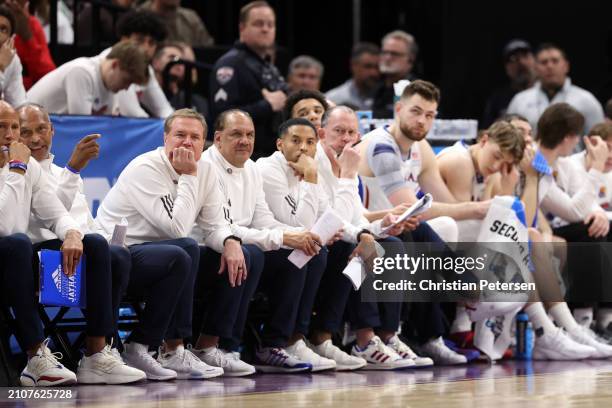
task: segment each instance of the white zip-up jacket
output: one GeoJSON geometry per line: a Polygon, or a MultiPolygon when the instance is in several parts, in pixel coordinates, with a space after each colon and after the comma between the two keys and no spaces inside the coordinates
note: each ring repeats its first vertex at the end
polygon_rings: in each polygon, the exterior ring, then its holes
{"type": "Polygon", "coordinates": [[[604,179],[602,172],[592,169],[587,172],[582,170],[572,161],[568,158],[560,158],[553,165],[553,175],[554,181],[541,201],[541,207],[548,219],[552,218],[551,225],[554,229],[571,223],[582,222],[592,211],[598,208],[597,201],[597,192],[600,184],[604,179]]]}
{"type": "Polygon", "coordinates": [[[128,221],[126,245],[188,237],[195,223],[202,232],[200,237],[204,244],[218,252],[222,252],[224,239],[233,234],[223,216],[223,201],[214,170],[210,164],[200,160],[198,164],[197,176],[183,174],[179,175],[172,166],[162,146],[154,150],[143,154],[132,160],[124,170],[101,204],[95,220],[101,234],[107,239],[111,238],[115,226],[124,218],[128,221]]]}
{"type": "MultiPolygon", "coordinates": [[[[116,96],[116,107],[112,111],[118,111],[120,115],[128,117],[149,117],[149,115],[141,106],[141,102],[151,113],[153,117],[162,118],[168,117],[174,110],[167,99],[156,78],[154,70],[150,64],[148,70],[149,78],[146,84],[142,85],[135,84],[131,84],[128,89],[119,91],[116,96]]],[[[110,47],[100,53],[100,57],[105,58],[110,53],[112,48],[110,47]]]]}
{"type": "MultiPolygon", "coordinates": [[[[282,152],[278,151],[268,157],[259,159],[256,163],[263,180],[263,187],[267,202],[276,219],[289,225],[303,227],[310,230],[321,215],[331,206],[329,198],[324,186],[325,178],[319,175],[316,185],[299,179],[293,172],[282,152]]],[[[347,179],[338,179],[339,187],[336,193],[338,206],[337,213],[341,214],[347,211],[352,212],[353,194],[356,189],[354,181],[347,179]]],[[[343,240],[352,243],[356,243],[356,236],[361,230],[346,221],[343,227],[343,240]]]]}
{"type": "MultiPolygon", "coordinates": [[[[382,227],[380,219],[370,223],[364,215],[366,210],[362,203],[358,193],[358,179],[350,180],[336,177],[332,169],[331,163],[319,141],[317,147],[317,151],[315,157],[318,163],[318,174],[323,180],[322,185],[330,200],[330,204],[340,215],[344,217],[344,221],[353,225],[360,231],[363,229],[367,229],[378,238],[384,238],[388,236],[381,233],[382,227]],[[352,186],[351,190],[352,202],[346,202],[343,194],[338,193],[348,184],[352,186]]],[[[356,235],[352,241],[356,243],[356,235]]]]}
{"type": "Polygon", "coordinates": [[[268,206],[265,197],[262,178],[255,163],[249,159],[242,168],[233,167],[222,155],[214,144],[202,154],[202,160],[212,164],[217,173],[222,192],[225,199],[226,219],[230,222],[233,234],[241,238],[244,244],[254,244],[264,251],[276,250],[282,247],[284,231],[301,231],[305,229],[291,227],[277,220],[268,206]]]}
{"type": "MultiPolygon", "coordinates": [[[[85,197],[83,190],[83,181],[79,174],[74,174],[65,168],[61,168],[53,163],[54,155],[50,154],[48,158],[39,162],[43,172],[46,174],[48,181],[56,195],[70,215],[78,224],[81,230],[84,234],[95,232],[96,227],[85,197]]],[[[40,242],[48,240],[57,239],[57,236],[43,225],[38,219],[31,214],[28,230],[28,235],[34,243],[40,242]]]]}
{"type": "Polygon", "coordinates": [[[79,226],[69,214],[55,194],[54,190],[41,168],[40,164],[35,159],[30,158],[25,175],[10,172],[8,162],[0,171],[0,236],[6,236],[17,233],[27,233],[30,219],[30,213],[43,225],[52,232],[63,241],[68,230],[75,230],[83,234],[79,226]]]}
{"type": "MultiPolygon", "coordinates": [[[[599,207],[609,213],[612,208],[612,172],[602,174],[603,179],[599,183],[597,191],[597,200],[599,207]]],[[[578,179],[583,180],[585,176],[583,174],[587,172],[586,157],[586,152],[584,151],[570,156],[569,160],[571,160],[582,172],[573,177],[578,179]]],[[[572,189],[569,194],[576,192],[572,189]]],[[[573,187],[579,187],[578,185],[573,187]]]]}
{"type": "Polygon", "coordinates": [[[113,109],[115,102],[116,94],[107,89],[103,81],[101,73],[101,63],[103,58],[97,56],[88,58],[82,57],[68,62],[47,74],[32,86],[27,93],[27,100],[45,107],[51,113],[57,114],[86,115],[109,115],[114,114],[113,109]]]}
{"type": "Polygon", "coordinates": [[[22,74],[23,68],[19,56],[15,53],[12,60],[5,69],[4,71],[0,71],[0,92],[3,99],[14,107],[18,107],[26,102],[26,92],[23,83],[22,74]]]}

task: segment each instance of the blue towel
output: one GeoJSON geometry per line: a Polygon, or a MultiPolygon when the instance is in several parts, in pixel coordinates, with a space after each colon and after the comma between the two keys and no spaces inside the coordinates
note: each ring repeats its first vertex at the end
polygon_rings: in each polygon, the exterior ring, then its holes
{"type": "Polygon", "coordinates": [[[551,175],[553,172],[552,168],[548,165],[548,163],[546,159],[539,150],[537,150],[533,160],[532,163],[533,168],[537,170],[540,173],[547,175],[551,175]]]}

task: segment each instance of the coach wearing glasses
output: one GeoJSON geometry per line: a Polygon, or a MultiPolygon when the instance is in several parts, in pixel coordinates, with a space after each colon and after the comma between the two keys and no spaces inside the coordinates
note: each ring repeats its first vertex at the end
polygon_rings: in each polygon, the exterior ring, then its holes
{"type": "Polygon", "coordinates": [[[382,40],[379,67],[379,69],[384,81],[375,93],[373,107],[373,116],[376,118],[393,118],[394,93],[393,84],[403,79],[412,80],[416,78],[413,72],[414,65],[418,51],[418,46],[416,41],[412,35],[400,30],[395,30],[384,36],[382,40]]]}

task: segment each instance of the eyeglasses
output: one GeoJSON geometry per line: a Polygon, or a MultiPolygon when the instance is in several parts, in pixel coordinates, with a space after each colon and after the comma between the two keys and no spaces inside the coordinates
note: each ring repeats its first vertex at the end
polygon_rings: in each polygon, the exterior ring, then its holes
{"type": "Polygon", "coordinates": [[[395,58],[404,57],[408,55],[408,53],[403,53],[395,51],[383,50],[381,52],[381,56],[387,55],[395,58]]]}

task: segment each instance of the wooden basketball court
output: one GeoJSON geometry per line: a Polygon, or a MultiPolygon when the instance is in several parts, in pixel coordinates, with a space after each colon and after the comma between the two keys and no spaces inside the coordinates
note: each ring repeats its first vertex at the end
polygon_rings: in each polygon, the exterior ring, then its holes
{"type": "Polygon", "coordinates": [[[507,362],[491,365],[482,364],[454,367],[437,367],[433,369],[395,372],[380,372],[364,371],[349,373],[328,373],[285,375],[259,375],[243,378],[225,378],[206,381],[180,381],[155,383],[150,382],[128,386],[72,386],[73,398],[65,400],[24,399],[7,399],[9,389],[4,388],[0,407],[99,407],[118,408],[161,407],[165,408],[214,407],[248,408],[331,407],[449,407],[481,408],[522,407],[612,407],[612,361],[584,361],[580,362],[507,362]]]}

